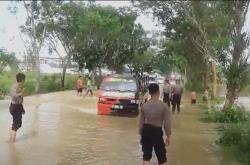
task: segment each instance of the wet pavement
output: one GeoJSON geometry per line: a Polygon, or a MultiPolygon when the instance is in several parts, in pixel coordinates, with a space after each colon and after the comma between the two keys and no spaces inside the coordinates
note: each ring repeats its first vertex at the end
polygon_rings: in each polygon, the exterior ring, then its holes
{"type": "MultiPolygon", "coordinates": [[[[23,127],[18,131],[16,144],[11,144],[4,142],[8,137],[8,132],[11,125],[11,117],[8,111],[9,100],[0,101],[0,165],[83,165],[136,165],[141,164],[141,148],[139,142],[138,127],[138,118],[134,117],[102,116],[96,115],[96,107],[97,97],[77,97],[75,91],[68,91],[29,97],[25,97],[25,104],[26,113],[23,117],[23,127]]],[[[219,149],[214,142],[218,135],[214,130],[215,125],[202,123],[198,121],[198,111],[197,107],[191,107],[186,99],[183,100],[183,106],[181,114],[172,115],[173,125],[172,143],[168,150],[169,165],[237,165],[233,162],[224,160],[219,149]]],[[[154,165],[158,164],[154,155],[152,163],[154,165]]]]}

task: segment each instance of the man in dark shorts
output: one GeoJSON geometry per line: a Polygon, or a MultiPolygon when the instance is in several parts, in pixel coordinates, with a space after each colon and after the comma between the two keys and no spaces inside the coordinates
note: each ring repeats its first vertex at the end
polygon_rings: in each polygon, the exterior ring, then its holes
{"type": "Polygon", "coordinates": [[[172,103],[172,112],[175,113],[175,110],[177,106],[177,108],[178,113],[180,112],[181,98],[183,92],[183,88],[180,83],[180,81],[178,78],[176,81],[176,84],[173,86],[172,91],[173,98],[172,103]]]}
{"type": "Polygon", "coordinates": [[[16,79],[17,83],[16,83],[11,87],[10,94],[11,98],[11,102],[9,110],[10,110],[10,114],[12,115],[13,119],[12,127],[10,133],[10,137],[9,142],[10,142],[14,143],[16,139],[16,133],[18,129],[22,126],[22,115],[25,114],[25,111],[23,107],[23,99],[24,89],[25,75],[21,73],[19,73],[16,75],[16,79]]]}
{"type": "Polygon", "coordinates": [[[82,96],[83,85],[83,81],[82,76],[79,76],[79,77],[76,83],[77,92],[77,96],[82,96]]]}
{"type": "Polygon", "coordinates": [[[163,138],[163,134],[162,127],[164,127],[164,129],[166,137],[166,145],[170,145],[171,129],[171,124],[170,111],[168,105],[159,100],[160,95],[159,86],[158,84],[150,84],[148,88],[149,90],[149,94],[151,95],[151,99],[149,101],[142,105],[141,111],[140,113],[139,128],[139,132],[141,136],[141,142],[143,154],[143,165],[145,165],[149,164],[152,157],[152,152],[154,148],[158,161],[159,164],[162,165],[166,164],[167,161],[165,144],[163,138]]]}
{"type": "Polygon", "coordinates": [[[163,101],[168,104],[169,108],[170,106],[170,100],[171,90],[171,86],[168,79],[166,79],[164,84],[163,91],[163,101]]]}

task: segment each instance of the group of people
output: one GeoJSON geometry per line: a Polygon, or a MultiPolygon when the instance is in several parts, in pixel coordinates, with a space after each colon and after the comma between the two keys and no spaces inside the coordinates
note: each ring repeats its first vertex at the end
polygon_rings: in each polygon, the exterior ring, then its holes
{"type": "MultiPolygon", "coordinates": [[[[209,88],[207,87],[206,86],[204,93],[203,94],[203,98],[202,96],[203,103],[206,103],[207,104],[209,100],[209,91],[208,93],[209,88]]],[[[190,103],[193,104],[191,105],[196,104],[197,100],[197,96],[195,91],[191,91],[190,96],[190,103]]]]}
{"type": "MultiPolygon", "coordinates": [[[[165,145],[170,145],[171,131],[171,123],[169,106],[161,101],[159,99],[160,95],[159,84],[149,84],[148,90],[150,98],[147,102],[143,104],[140,111],[139,128],[139,133],[141,136],[141,140],[143,155],[143,164],[145,165],[149,164],[149,162],[152,156],[152,152],[154,148],[159,164],[166,164],[167,161],[165,145]],[[166,138],[164,142],[162,127],[163,127],[165,132],[166,138]]],[[[14,143],[16,139],[16,133],[18,129],[22,126],[22,116],[25,112],[23,105],[25,75],[19,72],[16,76],[16,82],[11,88],[10,92],[11,98],[11,102],[9,110],[13,118],[12,129],[11,127],[9,143],[10,142],[14,143]]],[[[177,106],[179,112],[179,104],[181,96],[183,90],[177,81],[177,84],[170,90],[173,95],[174,105],[178,105],[177,106]]],[[[84,82],[80,75],[77,81],[76,86],[79,95],[82,91],[84,82]]],[[[87,92],[93,93],[91,87],[90,78],[88,78],[87,87],[88,87],[87,92]]],[[[165,97],[165,102],[167,99],[165,97]]],[[[165,91],[166,93],[166,86],[165,91]]]]}
{"type": "MultiPolygon", "coordinates": [[[[23,106],[23,101],[25,86],[24,87],[26,76],[22,73],[18,73],[16,76],[16,83],[13,85],[12,86],[10,90],[11,101],[9,109],[11,116],[12,114],[13,119],[12,126],[10,132],[10,136],[9,140],[6,141],[14,143],[16,140],[16,133],[18,129],[22,126],[22,115],[26,114],[23,106]]],[[[82,92],[84,87],[84,82],[82,76],[79,76],[79,77],[76,83],[77,95],[78,95],[82,96],[82,92]]],[[[91,81],[90,77],[88,77],[87,84],[87,88],[86,92],[84,96],[86,96],[90,93],[92,96],[93,94],[93,93],[91,85],[91,81]]]]}
{"type": "Polygon", "coordinates": [[[176,83],[177,84],[173,85],[170,84],[168,79],[166,79],[163,87],[163,102],[167,103],[167,104],[170,108],[172,104],[172,111],[174,114],[177,107],[178,114],[180,111],[181,99],[183,92],[183,88],[181,84],[180,85],[180,80],[178,79],[177,78],[176,83]]]}
{"type": "MultiPolygon", "coordinates": [[[[82,94],[84,87],[84,81],[82,76],[79,76],[79,77],[76,83],[77,96],[82,96],[82,94]]],[[[87,79],[87,87],[86,92],[84,96],[84,97],[88,95],[90,92],[91,96],[93,96],[93,92],[91,83],[91,79],[89,76],[87,79]]]]}

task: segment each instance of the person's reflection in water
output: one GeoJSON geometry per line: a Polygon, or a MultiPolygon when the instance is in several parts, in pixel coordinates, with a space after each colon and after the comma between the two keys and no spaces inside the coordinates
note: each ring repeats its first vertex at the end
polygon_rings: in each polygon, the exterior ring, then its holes
{"type": "Polygon", "coordinates": [[[9,145],[9,161],[11,165],[20,165],[20,160],[17,153],[16,146],[15,144],[11,143],[9,145]]]}

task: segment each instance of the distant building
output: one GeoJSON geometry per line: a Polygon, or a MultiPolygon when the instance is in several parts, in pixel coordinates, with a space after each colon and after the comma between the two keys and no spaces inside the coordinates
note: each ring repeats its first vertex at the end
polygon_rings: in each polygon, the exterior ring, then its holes
{"type": "MultiPolygon", "coordinates": [[[[57,57],[40,57],[40,64],[47,64],[53,67],[61,68],[62,67],[63,61],[61,58],[57,57]]],[[[79,65],[71,59],[71,62],[69,68],[71,67],[75,67],[79,65]]]]}

